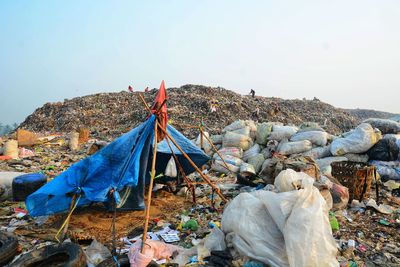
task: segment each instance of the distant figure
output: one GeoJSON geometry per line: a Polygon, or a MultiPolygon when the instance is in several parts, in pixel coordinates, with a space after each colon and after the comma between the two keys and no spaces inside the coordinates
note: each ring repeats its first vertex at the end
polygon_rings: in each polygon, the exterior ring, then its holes
{"type": "Polygon", "coordinates": [[[129,85],[128,90],[129,92],[133,93],[133,89],[132,86],[129,85]]]}
{"type": "Polygon", "coordinates": [[[217,111],[218,101],[219,100],[212,99],[210,105],[210,112],[213,113],[217,111]]]}
{"type": "Polygon", "coordinates": [[[252,119],[257,122],[259,118],[259,111],[260,111],[258,107],[252,112],[252,119]]]}
{"type": "Polygon", "coordinates": [[[255,95],[255,90],[251,89],[250,92],[250,94],[254,99],[255,95]]]}
{"type": "Polygon", "coordinates": [[[146,87],[144,91],[144,92],[148,93],[146,92],[149,92],[149,87],[146,87]]]}

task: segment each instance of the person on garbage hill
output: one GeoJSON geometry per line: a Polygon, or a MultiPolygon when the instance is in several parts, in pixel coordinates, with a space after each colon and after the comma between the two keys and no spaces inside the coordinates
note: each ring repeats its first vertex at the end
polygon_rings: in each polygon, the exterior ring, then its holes
{"type": "Polygon", "coordinates": [[[128,91],[132,93],[133,93],[133,87],[129,85],[128,87],[128,91]]]}
{"type": "Polygon", "coordinates": [[[258,122],[260,109],[257,107],[255,110],[254,109],[251,116],[253,121],[254,120],[256,122],[258,122]]]}
{"type": "Polygon", "coordinates": [[[254,98],[255,96],[255,90],[251,89],[249,94],[254,98]]]}
{"type": "Polygon", "coordinates": [[[213,99],[212,99],[210,103],[210,112],[213,113],[217,111],[218,101],[219,100],[213,99]]]}

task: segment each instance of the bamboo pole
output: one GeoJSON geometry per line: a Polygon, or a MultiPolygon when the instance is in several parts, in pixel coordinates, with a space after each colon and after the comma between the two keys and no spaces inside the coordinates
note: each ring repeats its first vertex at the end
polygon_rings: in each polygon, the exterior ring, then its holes
{"type": "Polygon", "coordinates": [[[191,159],[176,142],[173,138],[166,130],[161,127],[160,126],[161,131],[163,131],[166,136],[178,149],[182,154],[189,162],[196,171],[203,179],[205,181],[214,189],[221,198],[223,201],[227,202],[227,200],[220,191],[220,189],[214,185],[208,177],[201,172],[201,171],[191,159]]]}
{"type": "Polygon", "coordinates": [[[155,120],[154,133],[153,155],[151,171],[151,177],[150,184],[148,190],[148,195],[146,208],[145,215],[145,222],[142,240],[141,251],[142,254],[144,251],[144,246],[146,241],[150,214],[150,210],[152,194],[153,185],[155,174],[156,157],[157,153],[157,130],[158,124],[157,120],[155,120]]]}
{"type": "Polygon", "coordinates": [[[200,126],[200,131],[201,135],[205,137],[205,138],[209,143],[217,154],[221,159],[223,162],[225,166],[229,172],[229,173],[233,173],[232,172],[229,167],[220,153],[209,138],[205,135],[202,128],[200,126]]]}

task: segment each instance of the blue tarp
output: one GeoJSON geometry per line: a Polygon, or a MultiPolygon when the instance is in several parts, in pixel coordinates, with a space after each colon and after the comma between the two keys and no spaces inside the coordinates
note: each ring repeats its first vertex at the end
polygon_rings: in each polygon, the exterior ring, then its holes
{"type": "MultiPolygon", "coordinates": [[[[127,187],[132,187],[132,192],[138,196],[133,200],[141,203],[136,203],[138,207],[143,207],[143,192],[146,177],[149,173],[151,158],[151,148],[154,137],[154,128],[155,118],[153,114],[149,119],[139,126],[118,138],[95,154],[76,163],[51,181],[29,196],[26,201],[26,206],[31,216],[39,216],[60,213],[69,210],[73,194],[81,194],[78,207],[95,202],[109,202],[109,193],[111,189],[119,191],[127,187]]],[[[210,159],[189,140],[172,127],[168,126],[167,130],[176,141],[191,158],[197,166],[201,166],[210,159]]],[[[163,172],[168,161],[171,156],[170,149],[164,140],[158,144],[157,163],[157,173],[163,172]]],[[[170,142],[183,167],[186,174],[195,171],[174,145],[170,142]]]]}

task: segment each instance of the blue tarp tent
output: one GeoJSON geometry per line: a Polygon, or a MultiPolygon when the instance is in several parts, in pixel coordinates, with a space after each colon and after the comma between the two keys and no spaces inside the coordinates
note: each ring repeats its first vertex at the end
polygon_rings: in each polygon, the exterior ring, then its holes
{"type": "MultiPolygon", "coordinates": [[[[114,188],[117,192],[130,187],[130,195],[126,201],[130,203],[130,209],[144,209],[144,188],[149,176],[152,154],[152,147],[154,140],[154,130],[155,116],[151,115],[144,123],[118,138],[95,154],[76,163],[51,181],[29,196],[26,201],[26,206],[31,216],[38,216],[54,214],[68,211],[72,200],[73,195],[77,194],[81,196],[77,207],[96,202],[110,202],[109,191],[114,188]]],[[[168,124],[167,131],[177,143],[193,161],[198,167],[210,160],[208,156],[174,128],[168,124]]],[[[157,173],[163,173],[167,163],[171,156],[171,150],[164,139],[157,146],[157,173]]],[[[171,146],[186,174],[192,173],[194,169],[175,146],[170,142],[171,146]]],[[[120,197],[116,193],[115,198],[118,203],[120,197]]]]}

